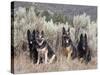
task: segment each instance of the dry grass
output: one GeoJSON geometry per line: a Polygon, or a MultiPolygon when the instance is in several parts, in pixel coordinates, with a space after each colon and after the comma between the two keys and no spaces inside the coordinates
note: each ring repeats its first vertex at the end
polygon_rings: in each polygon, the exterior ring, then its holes
{"type": "Polygon", "coordinates": [[[14,69],[15,73],[31,73],[35,72],[33,73],[42,72],[47,72],[62,71],[77,70],[81,70],[96,69],[97,67],[97,59],[98,58],[94,57],[92,59],[87,65],[84,63],[79,62],[79,60],[78,59],[72,60],[68,62],[66,59],[66,57],[61,54],[59,54],[61,55],[57,54],[57,61],[55,63],[49,64],[41,64],[37,65],[32,63],[32,60],[30,60],[29,55],[25,52],[24,52],[20,54],[22,55],[16,58],[15,56],[14,63],[14,69]]]}

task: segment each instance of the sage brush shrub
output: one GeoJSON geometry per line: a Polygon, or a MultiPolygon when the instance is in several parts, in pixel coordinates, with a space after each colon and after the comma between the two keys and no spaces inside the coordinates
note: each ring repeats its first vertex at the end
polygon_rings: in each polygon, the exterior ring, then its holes
{"type": "Polygon", "coordinates": [[[41,15],[43,18],[45,15],[45,19],[47,22],[51,20],[52,19],[52,15],[48,12],[50,11],[43,11],[41,15]]]}
{"type": "Polygon", "coordinates": [[[67,17],[61,14],[54,13],[56,14],[53,15],[53,19],[52,17],[54,23],[58,24],[59,23],[64,23],[65,24],[67,20],[67,17]]]}
{"type": "Polygon", "coordinates": [[[74,44],[77,45],[78,41],[79,41],[79,37],[81,33],[87,33],[88,37],[88,44],[92,51],[96,53],[97,47],[97,23],[95,21],[91,21],[90,16],[89,17],[86,13],[80,14],[82,15],[77,15],[73,17],[73,25],[69,24],[68,20],[67,22],[67,17],[61,14],[57,14],[55,13],[51,15],[48,11],[44,11],[42,12],[36,9],[34,8],[36,7],[31,7],[27,8],[23,7],[19,7],[14,9],[15,13],[14,11],[14,47],[16,51],[21,50],[21,43],[22,45],[24,41],[25,42],[27,43],[27,31],[29,28],[32,32],[34,30],[32,29],[44,30],[45,36],[46,39],[51,46],[54,50],[55,52],[56,48],[54,47],[61,47],[61,41],[62,31],[62,27],[65,27],[67,31],[68,27],[70,27],[70,32],[71,38],[74,44]],[[60,44],[60,46],[57,46],[58,44],[59,42],[60,44]],[[59,37],[59,41],[58,39],[59,37]]]}

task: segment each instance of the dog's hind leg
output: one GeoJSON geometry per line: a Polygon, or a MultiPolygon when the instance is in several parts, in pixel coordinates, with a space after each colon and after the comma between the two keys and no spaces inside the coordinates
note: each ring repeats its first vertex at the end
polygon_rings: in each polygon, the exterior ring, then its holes
{"type": "Polygon", "coordinates": [[[49,61],[49,64],[51,64],[55,58],[55,54],[54,54],[49,61]]]}

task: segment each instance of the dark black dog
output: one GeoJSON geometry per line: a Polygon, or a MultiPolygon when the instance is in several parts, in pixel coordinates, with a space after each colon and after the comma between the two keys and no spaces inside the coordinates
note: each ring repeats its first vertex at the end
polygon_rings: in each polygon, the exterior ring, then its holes
{"type": "Polygon", "coordinates": [[[91,51],[89,49],[87,42],[87,35],[85,33],[84,37],[82,33],[80,36],[80,40],[77,47],[78,51],[78,57],[79,59],[82,58],[84,59],[80,62],[85,61],[85,63],[88,63],[91,59],[91,51]]]}
{"type": "Polygon", "coordinates": [[[36,44],[35,35],[35,31],[34,29],[32,34],[29,29],[28,31],[27,29],[27,35],[29,47],[30,53],[30,58],[34,60],[33,61],[35,64],[37,62],[38,54],[36,48],[36,44]]]}
{"type": "Polygon", "coordinates": [[[62,33],[62,44],[63,50],[68,59],[73,59],[77,57],[77,52],[75,47],[72,42],[70,35],[70,29],[68,28],[67,32],[63,26],[62,33]]]}

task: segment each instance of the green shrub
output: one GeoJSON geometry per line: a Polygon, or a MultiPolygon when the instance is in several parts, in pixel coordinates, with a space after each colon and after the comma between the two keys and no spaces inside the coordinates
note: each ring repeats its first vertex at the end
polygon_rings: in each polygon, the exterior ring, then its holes
{"type": "Polygon", "coordinates": [[[40,11],[36,8],[35,7],[34,11],[37,17],[38,16],[40,15],[40,11]]]}
{"type": "Polygon", "coordinates": [[[46,18],[45,19],[47,22],[51,20],[52,19],[52,15],[47,11],[43,11],[41,16],[44,17],[45,15],[46,18]]]}
{"type": "Polygon", "coordinates": [[[67,20],[67,17],[61,14],[54,13],[56,14],[53,15],[53,19],[52,17],[54,23],[58,24],[59,23],[64,23],[65,24],[67,20]]]}

